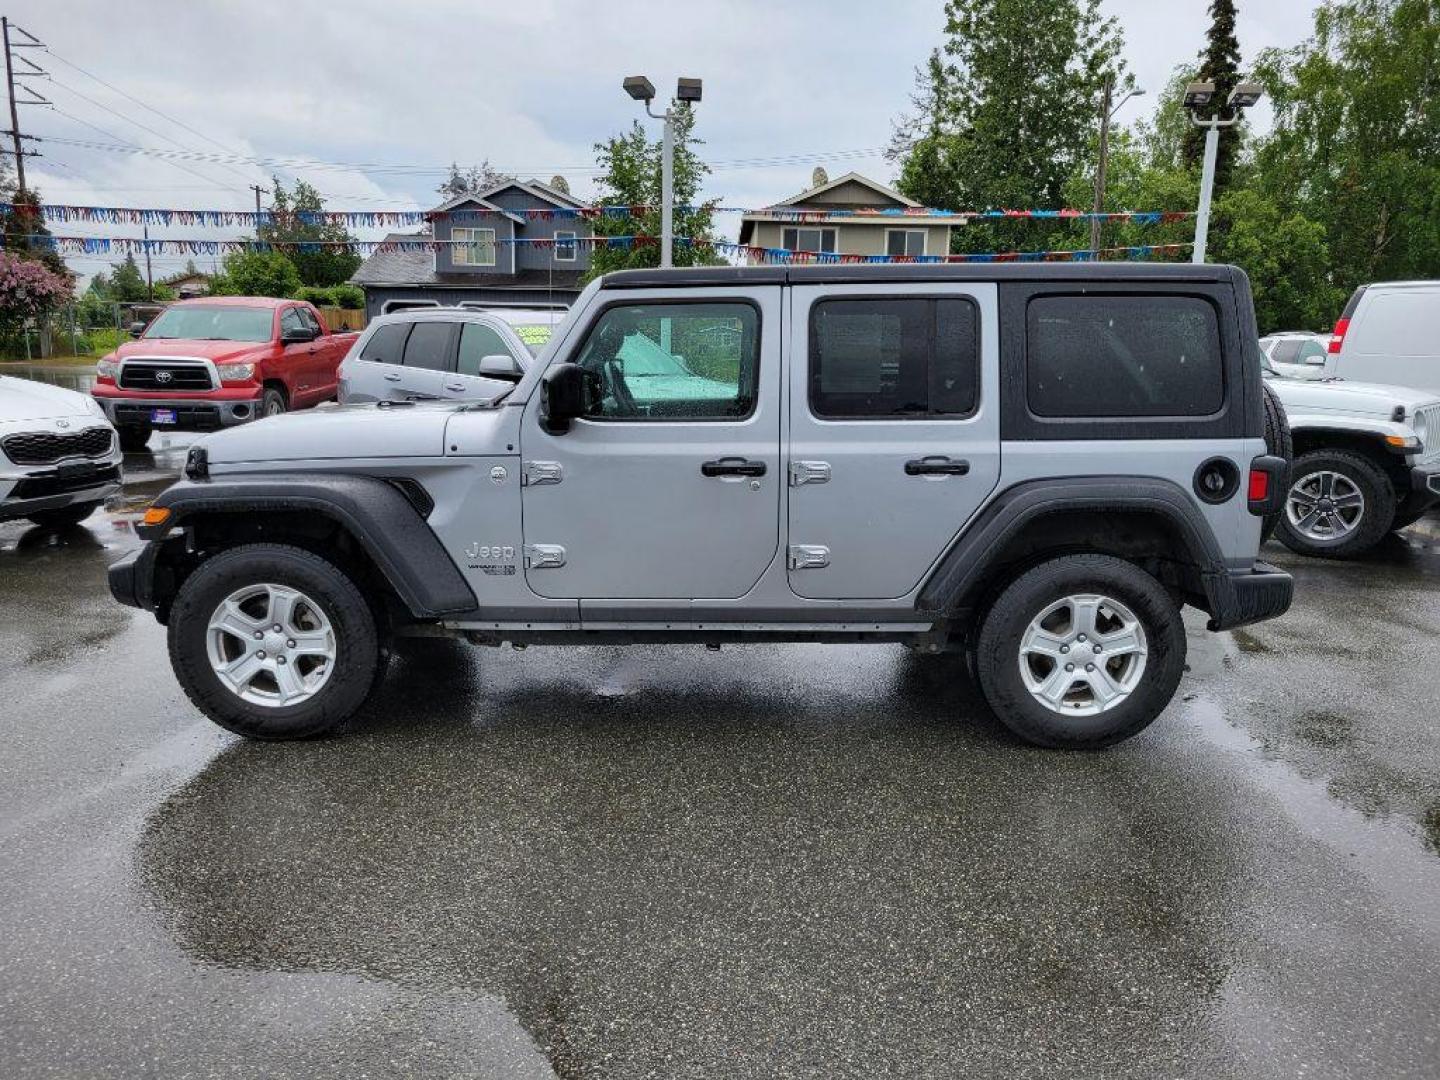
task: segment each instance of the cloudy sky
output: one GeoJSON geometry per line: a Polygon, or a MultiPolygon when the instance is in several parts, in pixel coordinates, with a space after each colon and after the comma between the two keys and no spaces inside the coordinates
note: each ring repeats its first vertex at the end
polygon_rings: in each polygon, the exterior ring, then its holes
{"type": "MultiPolygon", "coordinates": [[[[7,15],[48,47],[24,52],[52,75],[31,84],[54,105],[22,107],[22,130],[42,137],[42,157],[27,159],[28,178],[49,203],[147,207],[254,208],[250,184],[302,176],[322,191],[332,209],[411,209],[429,207],[449,161],[490,163],[520,176],[564,174],[577,194],[593,193],[593,143],[625,127],[640,111],[619,88],[622,76],[644,72],[664,92],[679,74],[704,78],[698,130],[714,170],[706,193],[740,206],[764,205],[803,189],[817,163],[834,175],[853,169],[889,181],[892,169],[880,156],[896,116],[907,107],[915,67],[941,39],[942,0],[685,0],[681,2],[530,0],[520,4],[473,0],[250,1],[242,5],[211,0],[9,0],[7,15]]],[[[1104,0],[1125,30],[1128,62],[1140,85],[1155,93],[1173,68],[1201,48],[1208,0],[1104,0]]],[[[1246,59],[1269,46],[1293,44],[1307,33],[1314,0],[1240,0],[1239,36],[1246,59]]],[[[129,235],[134,228],[67,224],[54,229],[68,235],[129,235]]],[[[151,234],[216,239],[237,234],[186,226],[151,234]]],[[[1128,103],[1119,120],[1134,121],[1153,104],[1145,99],[1128,103]]],[[[100,260],[74,260],[74,269],[87,275],[105,266],[100,260]]],[[[185,263],[174,257],[157,261],[157,276],[185,263]]]]}

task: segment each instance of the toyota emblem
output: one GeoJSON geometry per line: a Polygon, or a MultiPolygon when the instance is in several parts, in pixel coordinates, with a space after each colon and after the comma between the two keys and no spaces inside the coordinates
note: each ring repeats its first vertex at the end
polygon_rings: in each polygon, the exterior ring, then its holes
{"type": "Polygon", "coordinates": [[[166,384],[172,381],[173,376],[171,372],[167,370],[160,370],[155,374],[156,381],[163,384],[166,384]]]}

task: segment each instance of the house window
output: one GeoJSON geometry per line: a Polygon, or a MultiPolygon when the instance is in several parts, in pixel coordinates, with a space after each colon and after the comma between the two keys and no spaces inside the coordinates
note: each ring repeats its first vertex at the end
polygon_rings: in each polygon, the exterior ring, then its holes
{"type": "Polygon", "coordinates": [[[893,256],[917,256],[926,254],[926,230],[909,230],[893,229],[886,231],[886,254],[893,256]]]}
{"type": "Polygon", "coordinates": [[[454,265],[479,266],[496,266],[496,230],[486,228],[453,228],[452,233],[452,261],[454,265]]]}
{"type": "Polygon", "coordinates": [[[555,262],[575,262],[577,257],[577,234],[572,231],[557,231],[554,235],[555,243],[554,256],[555,262]]]}
{"type": "Polygon", "coordinates": [[[833,228],[784,228],[782,235],[782,246],[786,249],[794,251],[819,252],[837,252],[837,230],[833,228]]]}

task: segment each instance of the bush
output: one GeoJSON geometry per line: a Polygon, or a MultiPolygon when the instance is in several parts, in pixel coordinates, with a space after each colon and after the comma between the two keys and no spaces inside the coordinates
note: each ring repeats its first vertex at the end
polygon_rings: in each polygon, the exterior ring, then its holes
{"type": "Polygon", "coordinates": [[[292,298],[310,303],[317,307],[330,306],[333,302],[331,289],[323,287],[306,285],[301,287],[291,294],[292,298]]]}
{"type": "Polygon", "coordinates": [[[301,287],[299,275],[293,263],[280,252],[256,250],[227,254],[224,264],[224,272],[211,282],[211,295],[259,296],[280,298],[290,296],[301,287]]]}
{"type": "Polygon", "coordinates": [[[359,310],[364,308],[365,300],[363,289],[356,285],[346,283],[334,286],[330,289],[333,299],[334,306],[349,310],[359,310]]]}

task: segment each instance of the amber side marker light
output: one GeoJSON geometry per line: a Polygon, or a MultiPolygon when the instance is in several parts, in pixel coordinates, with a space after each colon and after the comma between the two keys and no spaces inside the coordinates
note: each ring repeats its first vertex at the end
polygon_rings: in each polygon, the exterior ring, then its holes
{"type": "Polygon", "coordinates": [[[1405,450],[1412,450],[1419,449],[1419,445],[1418,441],[1412,437],[1401,436],[1397,435],[1389,435],[1385,437],[1385,441],[1390,447],[1405,450]]]}
{"type": "Polygon", "coordinates": [[[171,516],[171,512],[169,508],[151,507],[146,510],[142,519],[142,525],[147,526],[156,526],[165,524],[171,516]]]}

